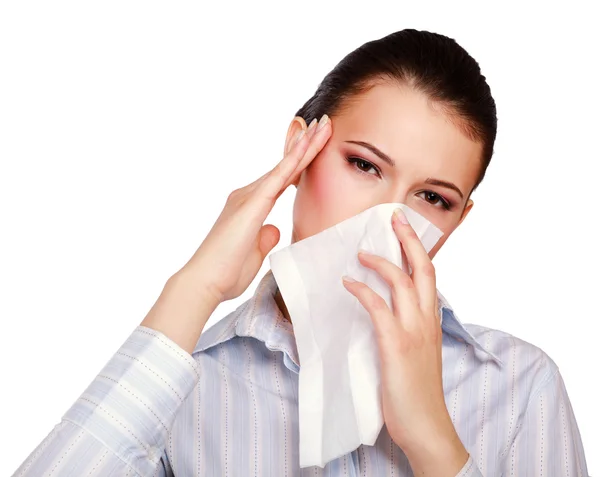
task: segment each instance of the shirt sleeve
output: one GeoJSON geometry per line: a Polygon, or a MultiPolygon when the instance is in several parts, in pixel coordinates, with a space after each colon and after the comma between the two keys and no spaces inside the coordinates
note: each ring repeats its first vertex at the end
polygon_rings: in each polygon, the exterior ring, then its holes
{"type": "MultiPolygon", "coordinates": [[[[502,466],[498,475],[507,476],[518,476],[541,475],[549,477],[589,477],[581,437],[564,382],[557,367],[553,369],[543,381],[530,400],[525,414],[509,451],[502,461],[502,466]]],[[[473,458],[469,454],[469,459],[456,477],[483,477],[473,458]]]]}
{"type": "Polygon", "coordinates": [[[475,464],[474,460],[470,454],[469,455],[468,459],[463,468],[459,472],[456,477],[483,477],[481,473],[475,464]]]}
{"type": "Polygon", "coordinates": [[[110,477],[137,476],[160,477],[173,475],[165,452],[167,438],[179,408],[199,380],[199,366],[192,356],[163,334],[148,327],[138,326],[54,428],[14,473],[12,477],[31,477],[43,475],[78,475],[110,477]]]}
{"type": "Polygon", "coordinates": [[[502,475],[510,476],[517,475],[542,475],[550,477],[589,477],[580,433],[564,382],[558,368],[555,368],[545,380],[529,402],[526,412],[510,449],[504,460],[502,475]]]}

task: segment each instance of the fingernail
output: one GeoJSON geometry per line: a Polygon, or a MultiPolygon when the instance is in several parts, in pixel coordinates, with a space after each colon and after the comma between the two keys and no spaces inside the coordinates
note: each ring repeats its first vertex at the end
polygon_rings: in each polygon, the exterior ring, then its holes
{"type": "Polygon", "coordinates": [[[327,123],[329,118],[327,114],[324,114],[321,118],[319,122],[319,127],[318,125],[317,131],[321,130],[327,123]]]}
{"type": "Polygon", "coordinates": [[[405,215],[402,210],[403,209],[398,208],[394,210],[394,214],[398,221],[402,224],[407,224],[409,223],[405,215]]]}
{"type": "Polygon", "coordinates": [[[315,129],[315,125],[318,123],[317,118],[314,118],[309,125],[307,132],[309,135],[309,137],[312,137],[313,130],[315,129]]]}
{"type": "Polygon", "coordinates": [[[370,254],[370,253],[363,249],[359,249],[358,254],[365,256],[369,256],[370,254]]]}
{"type": "Polygon", "coordinates": [[[294,141],[294,145],[295,145],[301,140],[305,133],[305,132],[304,128],[297,133],[294,141]]]}
{"type": "Polygon", "coordinates": [[[344,275],[342,278],[345,282],[352,283],[356,282],[357,281],[348,276],[344,275]]]}

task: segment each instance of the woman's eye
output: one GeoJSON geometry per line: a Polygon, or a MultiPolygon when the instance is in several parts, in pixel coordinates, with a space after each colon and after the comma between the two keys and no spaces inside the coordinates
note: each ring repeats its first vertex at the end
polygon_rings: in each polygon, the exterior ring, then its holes
{"type": "Polygon", "coordinates": [[[364,173],[370,175],[375,175],[380,176],[379,170],[370,162],[358,157],[348,157],[347,160],[350,163],[355,165],[359,172],[364,173]],[[374,169],[374,173],[368,172],[370,169],[374,169]]]}
{"type": "Polygon", "coordinates": [[[430,191],[425,191],[420,193],[427,202],[431,204],[436,206],[440,206],[447,210],[451,209],[448,201],[438,194],[434,192],[430,191]]]}

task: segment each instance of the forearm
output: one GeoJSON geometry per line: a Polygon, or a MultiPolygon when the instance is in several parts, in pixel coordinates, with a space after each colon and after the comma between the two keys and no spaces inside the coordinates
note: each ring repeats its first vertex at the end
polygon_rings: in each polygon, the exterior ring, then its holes
{"type": "Polygon", "coordinates": [[[212,293],[199,274],[184,268],[170,278],[167,282],[161,294],[140,325],[153,329],[162,333],[187,352],[191,354],[206,323],[220,302],[214,293],[212,293]]]}

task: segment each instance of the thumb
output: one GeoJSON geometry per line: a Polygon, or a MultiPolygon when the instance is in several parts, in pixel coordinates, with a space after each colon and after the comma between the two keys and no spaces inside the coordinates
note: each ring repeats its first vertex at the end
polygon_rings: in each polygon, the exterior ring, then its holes
{"type": "Polygon", "coordinates": [[[280,232],[278,228],[271,224],[267,224],[262,227],[260,231],[259,242],[259,249],[262,257],[264,261],[264,259],[272,249],[276,246],[280,239],[280,232]]]}

